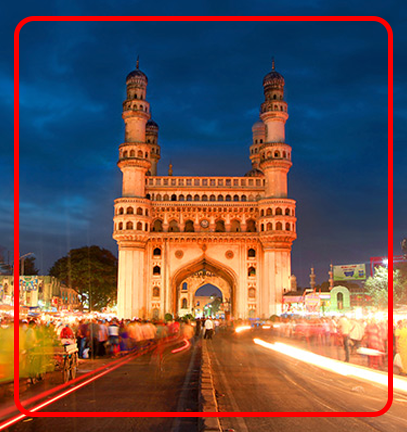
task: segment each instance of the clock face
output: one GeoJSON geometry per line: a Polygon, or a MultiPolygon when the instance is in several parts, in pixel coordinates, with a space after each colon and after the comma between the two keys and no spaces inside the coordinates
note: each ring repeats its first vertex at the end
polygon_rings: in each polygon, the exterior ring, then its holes
{"type": "Polygon", "coordinates": [[[201,221],[201,227],[206,228],[209,226],[209,221],[205,219],[201,221]]]}

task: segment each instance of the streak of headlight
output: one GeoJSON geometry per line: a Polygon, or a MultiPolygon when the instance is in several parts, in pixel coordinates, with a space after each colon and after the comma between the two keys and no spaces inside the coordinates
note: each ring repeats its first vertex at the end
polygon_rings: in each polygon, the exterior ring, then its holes
{"type": "MultiPolygon", "coordinates": [[[[387,374],[372,370],[367,369],[363,367],[349,364],[338,360],[328,358],[278,342],[274,343],[269,343],[257,338],[253,340],[257,344],[274,351],[280,353],[287,355],[300,361],[308,363],[339,374],[345,376],[359,378],[381,385],[388,386],[388,378],[387,374]]],[[[393,377],[394,390],[398,390],[407,393],[407,381],[396,377],[393,377]]]]}
{"type": "Polygon", "coordinates": [[[235,330],[236,333],[239,333],[245,330],[247,330],[251,329],[251,326],[239,326],[241,327],[237,327],[235,330]]]}
{"type": "Polygon", "coordinates": [[[186,339],[184,339],[185,344],[182,346],[178,348],[171,351],[172,354],[177,353],[186,349],[191,345],[189,341],[186,339]]]}
{"type": "Polygon", "coordinates": [[[269,329],[272,327],[269,325],[263,325],[262,328],[265,329],[269,329]]]}

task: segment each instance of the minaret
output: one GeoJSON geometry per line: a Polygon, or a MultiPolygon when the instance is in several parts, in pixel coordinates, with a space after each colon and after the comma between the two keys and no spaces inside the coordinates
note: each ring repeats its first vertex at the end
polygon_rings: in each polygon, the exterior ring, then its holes
{"type": "Polygon", "coordinates": [[[146,126],[145,138],[149,149],[150,158],[149,159],[151,163],[151,168],[147,175],[156,176],[157,174],[157,165],[160,158],[160,147],[158,143],[158,134],[159,128],[156,122],[151,119],[147,121],[146,126]]]}
{"type": "Polygon", "coordinates": [[[125,124],[125,142],[119,146],[119,157],[118,166],[123,174],[122,197],[115,200],[115,209],[113,238],[117,241],[119,250],[118,263],[118,278],[117,315],[121,318],[146,317],[145,305],[147,296],[145,279],[145,252],[151,225],[151,201],[146,197],[145,188],[145,178],[153,167],[155,176],[156,162],[159,158],[159,151],[155,153],[158,157],[152,155],[152,149],[160,149],[156,143],[146,142],[146,128],[148,133],[155,128],[156,136],[159,128],[152,125],[146,127],[150,117],[150,109],[149,104],[146,100],[146,92],[148,80],[146,76],[139,68],[139,60],[135,69],[126,77],[127,97],[123,104],[123,112],[122,116],[125,124]]]}
{"type": "Polygon", "coordinates": [[[122,195],[125,197],[145,197],[145,175],[151,169],[150,154],[150,146],[146,144],[146,124],[150,117],[150,108],[149,104],[146,100],[146,92],[148,80],[146,75],[139,68],[139,60],[137,60],[137,65],[135,70],[128,74],[126,79],[127,93],[127,98],[123,103],[123,111],[122,116],[125,123],[125,142],[119,146],[119,160],[118,165],[123,173],[123,191],[122,195]]]}
{"type": "Polygon", "coordinates": [[[266,75],[263,81],[265,100],[262,104],[260,117],[266,126],[266,142],[262,149],[260,157],[260,169],[264,172],[266,179],[266,197],[287,197],[287,174],[292,165],[291,158],[291,147],[285,143],[285,123],[288,118],[287,109],[287,104],[284,100],[284,79],[282,75],[275,71],[274,58],[272,64],[272,71],[266,75]]]}
{"type": "Polygon", "coordinates": [[[262,139],[261,124],[256,123],[253,129],[254,143],[251,148],[251,155],[252,165],[259,163],[259,170],[263,173],[265,180],[265,197],[258,201],[259,215],[257,223],[260,233],[259,237],[263,248],[263,260],[262,283],[264,288],[259,293],[259,316],[268,317],[273,314],[280,314],[282,310],[282,298],[284,292],[289,291],[291,284],[291,246],[296,237],[295,201],[287,198],[287,175],[292,165],[291,158],[291,147],[285,143],[285,123],[288,118],[287,109],[287,104],[284,100],[284,77],[276,71],[273,59],[271,72],[264,77],[263,83],[265,99],[261,106],[260,117],[264,125],[264,138],[262,144],[258,141],[262,139]]]}

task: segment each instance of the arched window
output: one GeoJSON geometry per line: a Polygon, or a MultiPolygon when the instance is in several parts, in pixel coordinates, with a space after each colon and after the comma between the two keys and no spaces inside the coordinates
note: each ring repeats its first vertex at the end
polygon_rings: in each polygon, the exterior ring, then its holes
{"type": "Polygon", "coordinates": [[[246,231],[249,232],[256,232],[256,228],[255,221],[251,219],[250,218],[247,222],[246,227],[246,231]]]}
{"type": "Polygon", "coordinates": [[[123,207],[120,207],[118,211],[118,214],[121,215],[125,212],[124,211],[123,207]]]}
{"type": "Polygon", "coordinates": [[[142,215],[143,213],[142,209],[143,208],[139,207],[137,209],[137,215],[142,215]]]}
{"type": "Polygon", "coordinates": [[[143,153],[140,149],[137,154],[137,157],[142,158],[143,157],[143,153]]]}
{"type": "Polygon", "coordinates": [[[194,224],[192,220],[187,220],[185,223],[184,231],[187,232],[194,232],[194,224]]]}
{"type": "Polygon", "coordinates": [[[337,304],[338,310],[342,310],[343,309],[343,305],[344,297],[342,292],[338,292],[337,295],[337,304]]]}
{"type": "Polygon", "coordinates": [[[126,225],[126,230],[132,230],[133,228],[133,223],[131,222],[127,222],[126,225]]]}
{"type": "Polygon", "coordinates": [[[238,195],[234,195],[233,200],[234,201],[236,202],[239,201],[239,196],[238,195]]]}
{"type": "Polygon", "coordinates": [[[157,194],[156,197],[156,201],[161,201],[162,199],[162,198],[161,194],[157,194]]]}
{"type": "Polygon", "coordinates": [[[151,195],[150,194],[146,194],[146,199],[151,200],[151,195]]]}
{"type": "Polygon", "coordinates": [[[282,223],[281,222],[277,222],[276,226],[276,230],[282,230],[282,223]]]}
{"type": "Polygon", "coordinates": [[[231,231],[234,232],[240,232],[241,230],[241,226],[240,221],[235,219],[231,223],[231,231]]]}
{"type": "Polygon", "coordinates": [[[272,214],[272,209],[270,208],[268,208],[266,214],[268,215],[266,216],[271,216],[272,214]]]}
{"type": "Polygon", "coordinates": [[[153,276],[157,276],[161,274],[161,270],[160,266],[154,266],[153,271],[153,276]]]}
{"type": "Polygon", "coordinates": [[[176,201],[177,199],[176,194],[172,194],[171,197],[171,201],[176,201]]]}
{"type": "Polygon", "coordinates": [[[158,287],[154,287],[153,290],[153,297],[160,297],[160,288],[158,287]]]}
{"type": "Polygon", "coordinates": [[[127,158],[128,156],[128,151],[124,151],[123,154],[123,158],[127,158]]]}
{"type": "Polygon", "coordinates": [[[153,251],[153,256],[156,257],[161,256],[161,249],[159,248],[155,248],[153,251]]]}
{"type": "Polygon", "coordinates": [[[154,320],[160,319],[159,318],[159,313],[160,313],[159,309],[155,308],[151,311],[153,312],[153,316],[152,316],[154,320]]]}
{"type": "Polygon", "coordinates": [[[163,198],[163,201],[169,201],[169,195],[167,194],[165,194],[163,198]]]}
{"type": "Polygon", "coordinates": [[[290,224],[288,223],[286,223],[285,228],[286,231],[290,231],[290,224]]]}
{"type": "Polygon", "coordinates": [[[220,201],[224,201],[224,199],[223,195],[218,195],[218,196],[217,200],[220,201]]]}
{"type": "Polygon", "coordinates": [[[248,251],[248,256],[249,258],[253,258],[256,257],[256,253],[255,249],[251,248],[248,251]]]}
{"type": "Polygon", "coordinates": [[[264,224],[261,224],[261,231],[264,231],[264,224]]]}
{"type": "Polygon", "coordinates": [[[273,99],[276,99],[277,97],[277,95],[275,93],[273,96],[273,99]]]}
{"type": "Polygon", "coordinates": [[[211,195],[210,197],[210,201],[216,201],[216,196],[215,195],[211,195]]]}
{"type": "Polygon", "coordinates": [[[256,296],[256,292],[255,288],[249,288],[248,293],[249,298],[255,298],[256,296]]]}
{"type": "Polygon", "coordinates": [[[178,224],[176,220],[171,220],[169,224],[168,231],[171,232],[179,232],[180,230],[178,224]]]}
{"type": "Polygon", "coordinates": [[[220,219],[221,220],[216,221],[215,232],[225,232],[225,225],[224,221],[220,219]]]}
{"type": "Polygon", "coordinates": [[[135,157],[135,152],[136,151],[132,150],[130,152],[130,157],[135,157]]]}
{"type": "Polygon", "coordinates": [[[182,299],[182,304],[181,308],[183,309],[187,309],[188,308],[187,299],[185,298],[182,299]]]}
{"type": "Polygon", "coordinates": [[[250,277],[254,277],[256,274],[256,270],[255,268],[251,266],[250,268],[249,266],[248,272],[248,276],[250,277]]]}
{"type": "Polygon", "coordinates": [[[194,197],[194,201],[199,201],[200,199],[199,195],[197,193],[194,197]]]}
{"type": "Polygon", "coordinates": [[[121,221],[118,225],[118,230],[122,230],[123,228],[123,224],[121,221]]]}
{"type": "Polygon", "coordinates": [[[145,158],[148,158],[149,156],[147,151],[145,154],[145,158]]]}
{"type": "Polygon", "coordinates": [[[180,196],[179,194],[179,201],[185,201],[185,196],[181,194],[180,196]]]}
{"type": "Polygon", "coordinates": [[[163,223],[161,219],[156,219],[153,224],[153,228],[152,231],[157,232],[161,232],[163,231],[163,227],[162,225],[163,223]]]}
{"type": "Polygon", "coordinates": [[[145,216],[149,216],[149,212],[147,208],[145,211],[145,216]]]}
{"type": "Polygon", "coordinates": [[[137,224],[137,230],[142,231],[142,224],[143,223],[139,222],[137,224]]]}
{"type": "Polygon", "coordinates": [[[187,201],[192,201],[192,195],[188,194],[190,195],[187,195],[187,201]]]}
{"type": "Polygon", "coordinates": [[[188,289],[188,284],[189,283],[185,282],[182,284],[182,289],[183,291],[187,291],[188,289]]]}
{"type": "Polygon", "coordinates": [[[260,213],[260,214],[263,218],[264,214],[264,209],[262,209],[260,213]]]}
{"type": "Polygon", "coordinates": [[[205,193],[203,196],[202,194],[202,201],[208,201],[208,197],[205,193]]]}
{"type": "Polygon", "coordinates": [[[226,195],[226,197],[225,201],[231,201],[231,196],[230,195],[226,195]]]}
{"type": "Polygon", "coordinates": [[[241,201],[246,202],[247,200],[247,199],[246,195],[242,195],[241,200],[241,201]]]}
{"type": "Polygon", "coordinates": [[[290,215],[290,210],[291,209],[287,208],[285,210],[285,215],[289,215],[288,216],[290,215]]]}
{"type": "Polygon", "coordinates": [[[275,158],[279,158],[280,157],[280,153],[279,152],[275,152],[274,155],[275,158]]]}
{"type": "Polygon", "coordinates": [[[145,231],[148,232],[149,230],[149,226],[146,222],[145,224],[145,231]]]}
{"type": "Polygon", "coordinates": [[[272,223],[267,223],[267,231],[271,231],[272,229],[272,223]]]}

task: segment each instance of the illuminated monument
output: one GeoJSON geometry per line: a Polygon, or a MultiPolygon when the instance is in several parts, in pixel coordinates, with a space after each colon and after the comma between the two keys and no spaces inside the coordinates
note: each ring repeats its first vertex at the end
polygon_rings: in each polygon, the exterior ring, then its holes
{"type": "Polygon", "coordinates": [[[261,105],[260,118],[252,127],[253,141],[250,147],[251,170],[242,177],[172,177],[172,166],[168,176],[157,176],[157,164],[160,158],[160,147],[158,143],[158,125],[151,119],[150,106],[146,98],[148,78],[138,67],[126,77],[127,97],[123,104],[123,117],[125,124],[125,140],[119,147],[118,166],[123,174],[122,197],[115,200],[114,230],[113,237],[118,242],[119,254],[118,295],[118,316],[126,318],[162,318],[166,312],[174,315],[195,314],[197,306],[194,302],[195,291],[205,284],[212,284],[222,292],[223,309],[235,318],[264,317],[280,313],[283,293],[290,290],[291,264],[291,246],[296,237],[295,200],[287,198],[287,175],[291,165],[291,147],[285,143],[285,124],[288,117],[287,104],[284,100],[284,77],[275,70],[273,61],[272,70],[263,80],[265,100],[261,105]]]}

